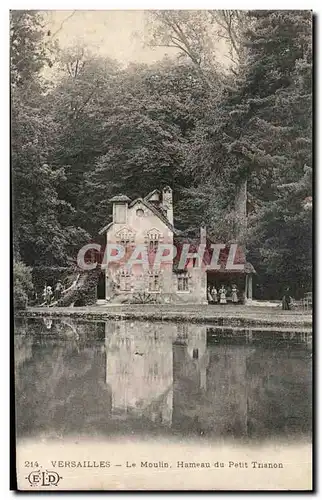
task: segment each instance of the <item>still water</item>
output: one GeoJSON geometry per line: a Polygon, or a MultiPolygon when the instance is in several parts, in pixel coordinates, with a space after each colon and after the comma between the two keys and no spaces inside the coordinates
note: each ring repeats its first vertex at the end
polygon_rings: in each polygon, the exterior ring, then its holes
{"type": "Polygon", "coordinates": [[[311,335],[306,332],[279,332],[218,328],[205,325],[130,321],[84,322],[44,318],[36,320],[17,319],[15,325],[15,384],[17,437],[45,436],[56,437],[77,435],[98,436],[138,435],[148,437],[160,435],[189,436],[199,439],[237,439],[258,440],[276,438],[310,439],[311,421],[312,354],[311,349],[311,335]]]}

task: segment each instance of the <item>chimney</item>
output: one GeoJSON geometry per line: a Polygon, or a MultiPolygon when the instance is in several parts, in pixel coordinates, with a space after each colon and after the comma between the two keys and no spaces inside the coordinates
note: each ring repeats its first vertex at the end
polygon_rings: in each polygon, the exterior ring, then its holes
{"type": "Polygon", "coordinates": [[[113,222],[117,224],[125,224],[127,221],[127,215],[128,203],[131,201],[127,196],[123,195],[117,195],[110,199],[110,200],[113,204],[113,222]]]}
{"type": "Polygon", "coordinates": [[[167,186],[163,189],[162,194],[162,203],[166,211],[167,218],[172,225],[173,225],[173,202],[172,189],[168,186],[167,186]]]}

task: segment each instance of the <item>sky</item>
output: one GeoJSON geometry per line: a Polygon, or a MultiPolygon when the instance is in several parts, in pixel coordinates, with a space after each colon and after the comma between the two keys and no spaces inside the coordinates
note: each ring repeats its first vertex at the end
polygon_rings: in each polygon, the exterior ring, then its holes
{"type": "Polygon", "coordinates": [[[61,11],[46,11],[45,15],[47,19],[48,28],[58,41],[61,48],[77,45],[85,45],[94,53],[114,58],[125,64],[130,62],[153,63],[161,59],[166,54],[170,56],[175,55],[177,49],[165,48],[151,48],[146,46],[144,42],[147,38],[147,30],[145,21],[148,11],[136,10],[117,11],[113,10],[106,11],[100,10],[89,10],[61,11]]]}

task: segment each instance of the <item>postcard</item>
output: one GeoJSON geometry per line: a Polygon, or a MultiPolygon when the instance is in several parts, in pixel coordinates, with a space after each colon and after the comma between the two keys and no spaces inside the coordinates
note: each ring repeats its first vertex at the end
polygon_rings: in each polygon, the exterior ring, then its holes
{"type": "Polygon", "coordinates": [[[312,491],[312,315],[313,311],[312,226],[313,189],[312,130],[312,12],[291,10],[100,10],[47,11],[11,10],[10,15],[11,135],[13,282],[14,320],[13,324],[16,455],[16,489],[24,491],[312,491]]]}

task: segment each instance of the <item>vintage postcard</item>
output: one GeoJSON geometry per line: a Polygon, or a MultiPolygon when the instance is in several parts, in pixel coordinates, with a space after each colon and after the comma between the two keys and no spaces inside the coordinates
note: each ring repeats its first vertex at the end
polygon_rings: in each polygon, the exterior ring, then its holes
{"type": "Polygon", "coordinates": [[[312,205],[312,12],[307,10],[118,10],[88,10],[58,11],[12,10],[10,14],[11,136],[12,206],[13,226],[14,378],[16,433],[16,489],[26,491],[249,490],[312,491],[312,205]]]}

